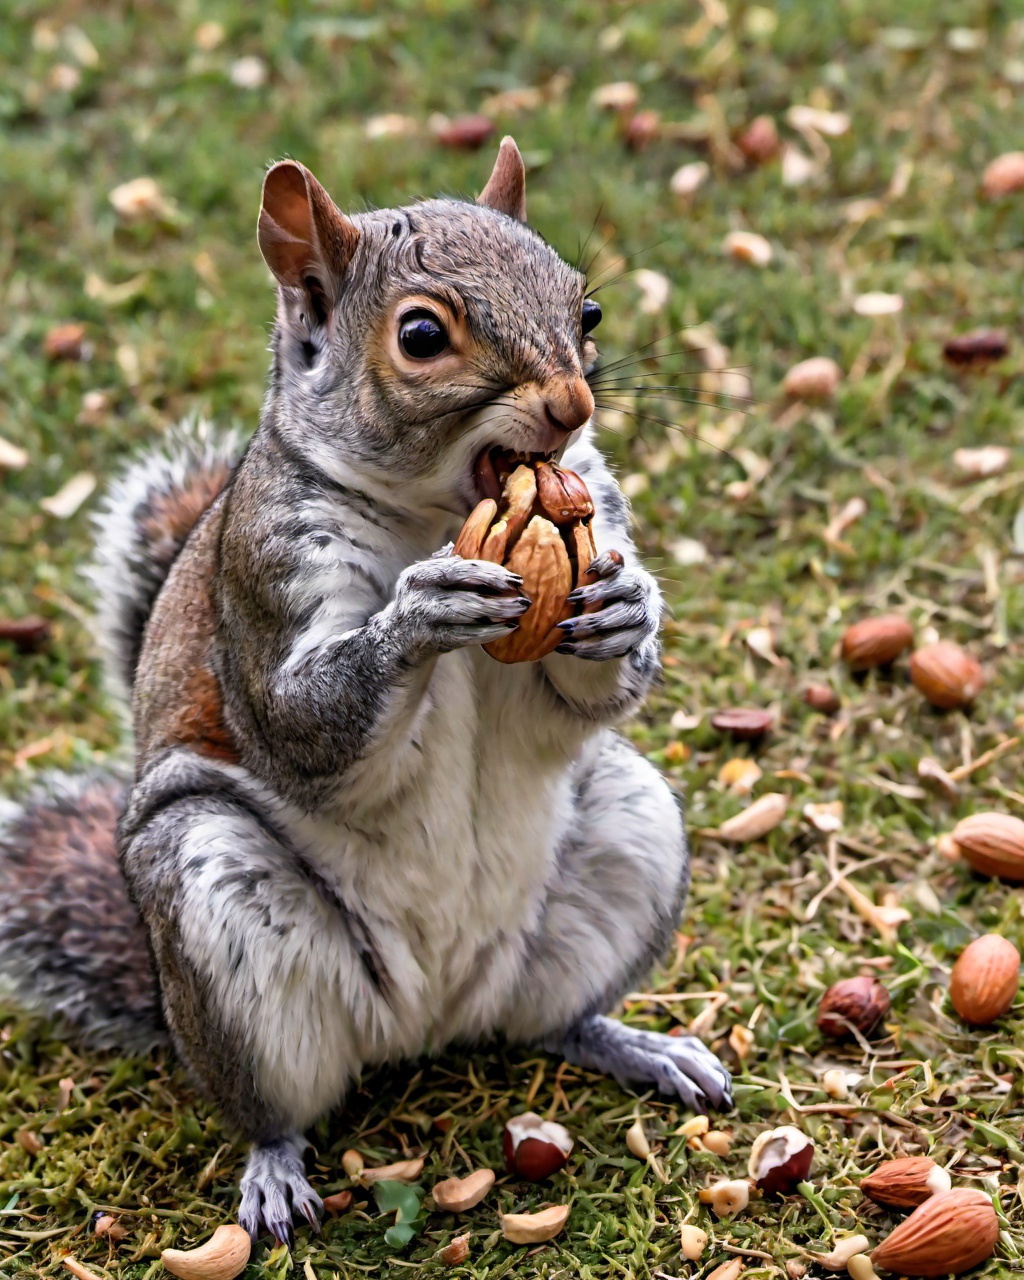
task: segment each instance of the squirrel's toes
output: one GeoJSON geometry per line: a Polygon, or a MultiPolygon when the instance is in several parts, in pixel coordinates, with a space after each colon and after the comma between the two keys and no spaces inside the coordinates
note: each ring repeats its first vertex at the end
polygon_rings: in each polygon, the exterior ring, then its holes
{"type": "Polygon", "coordinates": [[[262,1230],[268,1230],[277,1240],[291,1243],[293,1234],[292,1223],[293,1216],[300,1213],[315,1231],[319,1231],[322,1202],[306,1179],[302,1156],[306,1144],[300,1136],[294,1135],[271,1142],[254,1144],[241,1183],[241,1200],[238,1213],[239,1222],[255,1242],[262,1230]]]}

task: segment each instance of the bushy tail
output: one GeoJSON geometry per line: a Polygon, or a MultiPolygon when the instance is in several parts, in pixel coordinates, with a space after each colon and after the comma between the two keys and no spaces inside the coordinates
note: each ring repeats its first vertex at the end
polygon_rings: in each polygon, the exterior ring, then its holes
{"type": "Polygon", "coordinates": [[[194,418],[171,430],[158,447],[135,460],[109,487],[95,521],[97,528],[96,554],[89,574],[97,594],[97,630],[110,674],[128,691],[132,687],[145,627],[157,595],[173,563],[197,521],[223,489],[241,453],[242,441],[236,432],[218,432],[205,420],[194,418]]]}
{"type": "Polygon", "coordinates": [[[127,789],[119,779],[94,774],[71,777],[51,775],[21,804],[0,800],[0,989],[29,1008],[63,1018],[91,1044],[142,1050],[163,1038],[156,979],[143,925],[128,895],[115,850],[115,830],[127,789]]]}

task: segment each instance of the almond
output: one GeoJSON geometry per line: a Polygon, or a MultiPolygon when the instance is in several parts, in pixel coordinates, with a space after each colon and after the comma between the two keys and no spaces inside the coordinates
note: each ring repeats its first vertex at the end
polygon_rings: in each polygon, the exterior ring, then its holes
{"type": "Polygon", "coordinates": [[[474,1207],[482,1201],[494,1185],[495,1175],[491,1169],[482,1168],[463,1178],[452,1177],[436,1184],[433,1189],[432,1196],[437,1207],[443,1211],[453,1213],[462,1213],[474,1207]]]}
{"type": "Polygon", "coordinates": [[[1008,1011],[1015,1000],[1019,983],[1020,955],[1016,947],[1007,939],[998,935],[990,934],[975,939],[962,953],[953,967],[949,987],[951,1002],[962,1019],[973,1026],[987,1026],[1008,1011]]]}
{"type": "Polygon", "coordinates": [[[961,709],[970,706],[984,687],[985,677],[978,662],[959,646],[951,642],[941,641],[919,648],[911,657],[910,672],[913,683],[932,705],[943,710],[961,709]]]}
{"type": "Polygon", "coordinates": [[[977,1189],[959,1188],[929,1197],[870,1254],[874,1264],[902,1275],[920,1277],[942,1276],[965,1272],[993,1254],[999,1235],[999,1222],[989,1196],[977,1189]]]}
{"type": "Polygon", "coordinates": [[[252,1246],[248,1232],[238,1225],[221,1225],[214,1232],[210,1239],[200,1247],[190,1250],[165,1249],[160,1255],[165,1269],[183,1280],[232,1280],[243,1271],[248,1262],[252,1246]]]}
{"type": "Polygon", "coordinates": [[[998,812],[984,812],[974,814],[960,821],[952,832],[952,839],[961,855],[974,869],[985,875],[1012,881],[1024,881],[1024,821],[1016,817],[998,812]]]}
{"type": "Polygon", "coordinates": [[[783,793],[765,793],[744,810],[723,822],[716,832],[717,836],[723,840],[744,843],[759,839],[778,826],[785,816],[789,797],[783,793]]]}
{"type": "Polygon", "coordinates": [[[985,169],[982,180],[982,192],[989,199],[997,199],[1003,196],[1024,190],[1024,152],[1018,151],[1004,154],[994,159],[985,169]]]}
{"type": "Polygon", "coordinates": [[[913,629],[907,621],[898,615],[884,615],[866,619],[847,628],[843,635],[841,643],[841,656],[853,672],[861,672],[871,668],[888,665],[913,644],[913,629]]]}
{"type": "Polygon", "coordinates": [[[901,1158],[884,1162],[871,1174],[860,1182],[860,1190],[877,1203],[887,1206],[901,1208],[913,1208],[923,1203],[933,1195],[949,1191],[951,1187],[949,1172],[928,1156],[901,1158]]]}

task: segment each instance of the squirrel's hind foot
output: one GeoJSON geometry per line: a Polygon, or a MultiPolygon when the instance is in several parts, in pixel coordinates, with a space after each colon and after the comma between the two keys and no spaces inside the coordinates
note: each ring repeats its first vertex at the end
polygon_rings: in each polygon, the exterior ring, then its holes
{"type": "Polygon", "coordinates": [[[293,1237],[292,1224],[293,1216],[301,1213],[315,1232],[319,1232],[322,1201],[307,1181],[302,1156],[306,1143],[299,1135],[294,1135],[270,1142],[253,1144],[241,1184],[241,1201],[238,1213],[239,1222],[255,1243],[262,1229],[271,1233],[277,1240],[290,1243],[293,1237]]]}
{"type": "Polygon", "coordinates": [[[562,1053],[569,1062],[614,1076],[623,1086],[655,1085],[661,1093],[676,1096],[689,1108],[703,1113],[710,1106],[720,1110],[732,1107],[731,1078],[727,1070],[703,1043],[695,1037],[675,1037],[631,1027],[602,1015],[584,1019],[561,1035],[548,1041],[545,1047],[550,1051],[562,1053]]]}

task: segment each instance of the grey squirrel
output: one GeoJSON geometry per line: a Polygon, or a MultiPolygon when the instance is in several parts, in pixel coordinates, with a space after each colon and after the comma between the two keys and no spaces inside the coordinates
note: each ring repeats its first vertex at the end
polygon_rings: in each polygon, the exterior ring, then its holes
{"type": "Polygon", "coordinates": [[[477,203],[440,199],[345,217],[303,165],[283,160],[266,174],[257,240],[279,287],[270,379],[260,426],[246,447],[196,424],[130,467],[105,500],[94,576],[112,672],[131,690],[136,767],[130,784],[96,775],[53,782],[0,819],[0,971],[25,1002],[62,1015],[95,1041],[139,1047],[166,1031],[207,1098],[253,1147],[241,1185],[240,1223],[287,1239],[294,1214],[317,1224],[322,1204],[304,1175],[302,1130],[336,1104],[365,1067],[492,1036],[539,1044],[576,1064],[673,1095],[692,1108],[730,1104],[730,1076],[699,1040],[633,1029],[602,1015],[641,979],[669,943],[689,882],[681,809],[665,781],[612,727],[638,708],[659,672],[660,592],[630,542],[627,504],[592,440],[595,303],[585,298],[586,281],[525,224],[525,168],[509,137],[477,203]],[[579,594],[597,609],[565,621],[560,647],[542,660],[509,666],[491,660],[479,646],[511,632],[527,605],[520,579],[500,565],[452,555],[450,541],[479,499],[489,460],[522,454],[558,458],[583,478],[595,502],[596,580],[579,594]]]}

